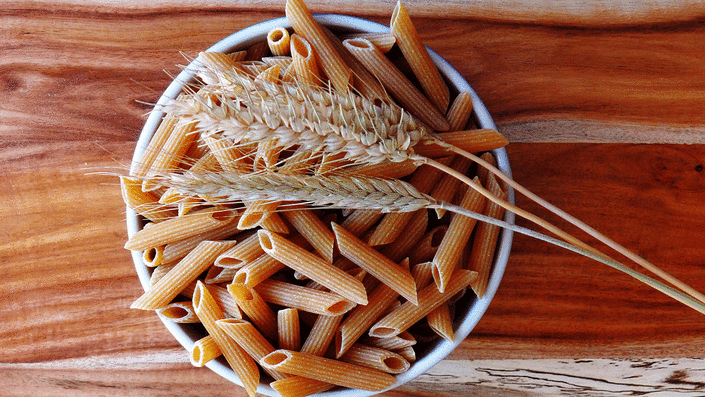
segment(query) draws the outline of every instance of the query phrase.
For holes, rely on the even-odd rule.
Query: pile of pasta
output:
[[[256,144],[251,153],[232,155],[220,140],[209,140],[193,123],[185,124],[167,115],[158,127],[141,161],[121,183],[125,203],[144,218],[145,227],[130,237],[125,248],[143,252],[143,263],[152,269],[150,288],[131,305],[134,309],[153,310],[173,322],[201,324],[207,333],[190,350],[192,364],[200,367],[222,355],[252,397],[265,380],[284,397],[304,396],[339,387],[380,391],[395,384],[395,375],[408,370],[423,347],[438,337],[453,341],[453,322],[457,311],[485,293],[500,229],[467,217],[426,209],[409,212],[385,212],[367,209],[313,208],[297,203],[218,202],[207,196],[185,195],[149,179],[150,175],[198,169],[230,169],[234,160],[241,167],[254,167],[266,148]],[[397,3],[389,33],[335,36],[317,23],[301,0],[287,1],[287,15],[294,29],[274,28],[262,43],[228,54],[201,54],[270,81],[317,85],[328,84],[341,91],[352,82],[357,95],[397,103],[456,145],[483,155],[484,160],[495,161],[490,151],[507,143],[496,131],[474,129],[469,93],[451,93],[420,41],[402,5]],[[436,169],[406,161],[354,166],[356,175],[405,180],[421,192],[501,220],[503,209]],[[450,156],[440,148],[428,145],[415,149],[469,176],[501,198],[507,191],[491,174],[476,169],[466,158]],[[313,173],[340,167],[340,158],[324,155],[307,166]],[[413,70],[414,83],[401,70]],[[359,49],[367,54],[357,57],[352,54]]]

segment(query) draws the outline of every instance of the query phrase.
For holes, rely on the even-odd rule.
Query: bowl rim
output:
[[[430,368],[441,361],[467,337],[485,313],[497,290],[503,276],[512,246],[513,232],[507,229],[501,229],[495,259],[485,295],[475,299],[455,330],[455,342],[442,339],[422,358],[414,362],[409,370],[396,376],[397,381],[390,388],[377,392],[346,388],[317,394],[318,397],[365,397],[396,388],[427,372]],[[137,142],[132,160],[132,168],[140,160],[164,114],[159,108],[181,92],[184,84],[192,80],[199,65],[198,60],[194,60],[170,83],[147,118]],[[245,28],[230,35],[210,47],[205,51],[228,52],[247,47],[262,40],[269,30],[278,27],[292,28],[285,16],[261,22]],[[436,52],[427,47],[430,56],[441,72],[458,91],[468,91],[472,99],[475,118],[481,128],[497,129],[490,114],[477,94],[459,72]],[[321,24],[335,29],[364,32],[389,32],[389,27],[380,23],[354,16],[335,14],[313,14],[315,19]],[[185,327],[166,318],[160,317],[167,329],[184,348],[190,351],[193,347],[196,336]],[[227,380],[242,386],[242,382],[223,360],[212,360],[205,365]],[[132,257],[141,284],[145,292],[149,287],[150,270],[142,263],[142,251],[131,251]],[[511,169],[506,148],[492,150],[498,162],[498,168],[511,178]],[[140,217],[128,206],[126,223],[129,238],[141,228]],[[280,396],[277,392],[268,385],[260,383],[256,392],[269,396]],[[504,220],[514,224],[515,215],[506,210]],[[514,204],[515,198],[514,189],[508,188],[508,201]]]

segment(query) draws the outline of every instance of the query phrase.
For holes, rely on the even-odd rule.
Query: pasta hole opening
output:
[[[165,309],[161,311],[161,314],[171,319],[177,319],[186,317],[189,313],[189,311],[182,307],[178,306],[174,306]]]
[[[396,372],[398,371],[402,371],[406,368],[406,364],[403,360],[398,357],[388,357],[383,360],[383,363],[391,370]]]
[[[198,282],[194,291],[193,297],[192,300],[193,306],[197,311],[200,306],[201,296],[203,292],[203,285],[199,282]]]
[[[244,273],[236,273],[235,277],[234,275],[233,283],[242,284],[247,284],[248,274],[243,272]]]
[[[372,100],[374,106],[379,107],[381,108],[383,105],[383,101],[379,98],[374,98],[373,101]]]
[[[262,359],[262,362],[266,365],[274,366],[280,364],[290,357],[290,356],[283,352],[277,352],[275,351],[266,356]]]
[[[349,45],[354,47],[363,49],[372,48],[371,44],[368,40],[362,39],[349,39],[345,41]]]
[[[284,37],[284,34],[281,29],[277,29],[270,32],[270,40],[275,43],[277,43],[281,41]]]
[[[294,51],[304,58],[308,58],[310,54],[309,51],[308,47],[304,41],[300,38],[296,36],[295,35],[293,41],[292,39],[292,44]]]
[[[259,232],[258,235],[260,244],[264,250],[272,250],[273,248],[273,243],[269,235],[265,232]]]
[[[438,248],[440,245],[444,237],[446,232],[446,228],[440,227],[435,229],[431,237],[431,241],[430,241],[432,249],[433,248]]]
[[[222,222],[226,222],[232,219],[233,215],[233,212],[229,210],[220,210],[212,213],[212,218],[217,221]]]
[[[243,263],[241,260],[233,258],[227,257],[223,257],[218,259],[216,265],[223,268],[234,268],[239,266]]]
[[[342,340],[343,336],[341,330],[339,330],[335,333],[334,338],[334,343],[336,355],[336,358],[339,358],[342,354],[341,350],[342,348]]]
[[[144,255],[143,257],[146,263],[153,263],[156,259],[158,255],[158,253],[157,248],[150,248],[144,252]]]
[[[201,363],[203,359],[203,353],[200,346],[197,344],[193,346],[192,353],[192,359],[194,363]]]
[[[241,285],[231,284],[228,289],[237,299],[244,301],[251,301],[254,297],[251,291],[245,285]]]
[[[262,212],[253,212],[244,215],[240,218],[238,226],[241,229],[248,229],[253,228],[259,225],[263,220],[266,215]]]
[[[387,327],[381,326],[383,327],[378,327],[370,331],[370,336],[380,337],[383,338],[392,337],[396,335],[398,333],[396,329],[391,327]]]
[[[341,301],[335,303],[327,308],[327,311],[334,314],[341,314],[345,313],[351,309],[354,305],[354,303],[346,301]]]

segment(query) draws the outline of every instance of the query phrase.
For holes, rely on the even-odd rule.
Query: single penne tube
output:
[[[195,340],[193,347],[190,352],[190,361],[193,366],[198,367],[203,367],[209,361],[222,355],[222,353],[212,336],[208,335],[196,341]]]
[[[291,64],[292,60],[290,56],[271,56],[262,58],[262,61],[268,65],[272,66],[276,65],[280,66],[282,71],[286,70]],[[287,43],[287,51],[289,47]]]
[[[454,342],[454,334],[452,320],[448,304],[443,304],[430,312],[426,317],[427,323],[434,332],[441,337],[451,342]]]
[[[264,250],[262,250],[257,233],[253,233],[239,241],[229,250],[220,255],[217,259],[216,266],[238,269],[264,254]]]
[[[267,37],[267,42],[270,51],[273,55],[278,56],[284,56],[289,55],[290,49],[290,34],[288,30],[282,27],[278,27],[273,29],[268,32]]]
[[[471,236],[477,222],[476,220],[459,214],[453,214],[449,225],[432,259],[433,267],[433,278],[440,292],[443,292],[448,284],[451,276],[457,266]],[[459,205],[473,212],[481,213],[487,204],[487,199],[474,189],[470,188],[466,188],[461,201]],[[474,182],[479,183],[479,178],[476,177]]]
[[[278,271],[285,267],[284,264],[267,254],[264,254],[256,259],[248,263],[237,271],[233,279],[234,284],[235,283],[245,284],[252,287],[267,279]]]
[[[443,174],[441,171],[435,168],[424,164],[417,169],[411,176],[409,180],[409,183],[422,193],[430,193],[441,178]],[[448,156],[437,161],[448,166],[452,163],[453,156]]]
[[[270,170],[274,170],[282,149],[277,145],[278,139],[273,139],[258,143],[257,150],[253,164],[253,171]],[[272,67],[278,67],[278,65],[273,65]]]
[[[400,307],[377,322],[370,328],[369,335],[375,337],[389,337],[397,335],[404,331],[423,318],[436,308],[453,297],[458,292],[472,283],[477,277],[477,272],[461,269],[456,270],[451,278],[451,282],[447,287],[445,292],[441,293],[437,288],[435,284],[431,284],[419,292],[417,305],[410,302],[403,303]]]
[[[462,182],[458,179],[447,174],[445,174],[440,179],[431,192],[430,195],[438,201],[452,203],[458,189]],[[472,162],[471,160],[463,156],[455,156],[450,166],[455,170],[465,175],[469,169]],[[436,209],[437,219],[441,219],[444,215],[446,211],[442,209]]]
[[[349,301],[337,294],[318,290],[285,282],[270,279],[261,282],[253,289],[267,302],[281,306],[293,308],[303,311],[324,315],[340,315],[346,313],[354,307],[355,303]]]
[[[367,230],[383,216],[381,212],[376,210],[356,209],[341,222],[340,226],[348,231],[352,234],[358,237],[362,236]]]
[[[393,179],[399,179],[412,174],[418,167],[413,161],[408,161],[392,162],[387,160],[378,163],[367,165],[361,165],[346,167],[339,170],[339,173],[343,175],[357,175],[369,177],[373,177]]]
[[[301,334],[299,318],[299,313],[297,309],[289,308],[278,310],[277,314],[278,334],[278,347],[284,349],[299,351],[301,347]]]
[[[409,271],[398,265],[364,242],[337,224],[332,223],[333,231],[335,233],[337,245],[340,253],[365,270],[371,275],[400,294],[403,297],[413,303],[417,303],[416,290],[416,285]]]
[[[441,140],[449,144],[471,153],[485,152],[503,147],[509,143],[507,139],[494,129],[476,129],[474,130],[469,130],[439,133],[438,135]],[[421,142],[413,147],[417,154],[430,158],[434,158],[446,156],[450,153],[445,148],[431,141],[427,142]]]
[[[125,177],[120,177],[121,190],[123,199],[126,205],[131,209],[153,222],[160,222],[174,217],[178,214],[174,209],[159,202],[159,197],[152,192],[144,192],[142,189],[142,181],[138,179]]]
[[[434,257],[448,228],[449,225],[441,224],[426,232],[419,241],[414,251],[410,253],[409,258],[412,263],[419,263],[429,261]]]
[[[210,284],[231,283],[238,269],[224,268],[214,265],[209,268],[203,281],[206,284]]]
[[[178,166],[185,154],[198,137],[198,133],[195,132],[196,122],[177,122],[161,149],[147,171],[147,175],[164,174],[174,171]],[[149,191],[157,189],[160,186],[152,179],[145,179],[142,185],[143,191]]]
[[[183,289],[187,285],[192,282],[211,265],[217,256],[224,251],[232,247],[233,243],[228,241],[203,241],[165,275],[161,278],[131,305],[131,308],[135,308],[145,310],[151,310],[160,308],[165,306],[173,300]]]
[[[400,1],[398,1],[391,17],[390,26],[392,35],[396,38],[396,43],[400,49],[413,72],[417,78],[425,93],[438,110],[445,113],[448,106],[450,97],[449,90],[439,71],[422,42],[416,29],[413,24],[407,11]]]
[[[372,33],[353,33],[341,35],[341,40],[351,39],[356,38],[363,38],[368,40],[378,47],[383,53],[389,52],[396,43],[396,39],[394,35],[388,32],[384,32],[378,33],[374,32]]]
[[[368,244],[372,246],[384,245],[395,241],[401,234],[407,225],[415,215],[415,212],[394,212],[385,214],[384,216],[368,240]]]
[[[239,319],[243,319],[243,314],[234,298],[225,287],[218,285],[206,285],[206,287],[226,317]]]
[[[398,263],[409,254],[424,234],[428,224],[428,210],[424,209],[416,211],[411,219],[395,241],[382,248],[380,252],[391,260]]]
[[[310,11],[303,0],[287,0],[285,8],[285,13],[295,32],[307,40],[315,51],[320,60],[320,64],[336,90],[343,93],[348,92],[352,77],[352,73],[350,69],[329,39],[325,31],[313,17]]]
[[[246,155],[240,147],[232,145],[226,140],[212,133],[208,134],[202,134],[202,138],[209,148],[211,152],[217,160],[222,169],[228,171],[243,173],[250,171],[251,166],[244,161]]]
[[[269,385],[283,397],[304,397],[329,390],[337,386],[330,383],[320,381],[300,376],[290,376],[290,377],[272,382]]]
[[[464,129],[468,122],[472,114],[473,108],[472,98],[469,92],[463,91],[458,94],[451,105],[446,114],[446,118],[450,126],[449,131],[459,131]]]
[[[253,324],[247,321],[239,319],[222,319],[216,321],[216,324],[224,331],[257,362],[262,358],[275,350],[271,343],[257,330]],[[288,376],[273,370],[266,370],[275,380],[286,378]]]
[[[395,383],[395,378],[391,375],[378,370],[323,357],[287,350],[280,349],[271,353],[260,360],[260,364],[264,367],[295,375],[303,376],[345,387],[365,390],[378,391],[384,390]]]
[[[395,351],[395,352],[403,357],[409,362],[411,363],[416,361],[416,353],[414,349],[414,347],[410,346],[400,349]]]
[[[399,103],[403,107],[435,131],[447,131],[449,127],[444,115],[414,85],[374,44],[364,38],[346,39],[343,44],[372,74],[376,76],[387,90]]]
[[[258,233],[261,245],[266,253],[293,269],[304,274],[309,278],[325,286],[330,290],[357,304],[367,304],[366,292],[361,282],[345,272],[335,267],[320,257],[306,250],[277,234],[261,229]]]
[[[259,369],[256,363],[247,352],[228,336],[216,323],[217,321],[226,318],[204,284],[199,281],[196,286],[193,297],[193,306],[201,322],[208,333],[215,341],[232,370],[236,373],[243,385],[247,393],[250,397],[254,397],[256,392],[259,381]]]
[[[320,86],[323,81],[318,61],[315,53],[308,41],[299,35],[295,34],[291,36],[290,46],[290,50],[292,58],[292,64],[295,70],[297,81],[301,84],[316,86]]]
[[[262,229],[271,231],[276,233],[283,234],[289,234],[289,229],[286,223],[280,216],[277,212],[271,212],[267,214],[259,225]]]
[[[174,262],[173,263],[163,264],[158,265],[154,268],[150,277],[150,285],[153,285],[171,270],[178,263]]]
[[[152,226],[144,228],[131,236],[125,244],[125,248],[131,250],[143,250],[158,246],[167,244],[181,240],[218,228],[227,224],[235,218],[237,212],[227,209],[208,208],[182,217],[177,217],[161,222],[152,224]]]
[[[489,224],[482,222],[478,226],[468,264],[467,268],[478,272],[478,280],[470,285],[478,297],[482,298],[486,291],[494,256],[495,249],[500,230],[498,226]],[[500,185],[494,177],[494,175],[489,175],[487,189],[494,195],[506,200],[507,192]],[[489,201],[485,210],[485,215],[497,219],[502,219],[504,212],[504,208]]]
[[[327,352],[333,340],[335,332],[342,320],[343,315],[336,315],[332,316],[326,315],[318,315],[307,337],[302,346],[300,351],[307,354],[322,356]]]
[[[344,354],[338,360],[345,362],[379,370],[391,374],[399,374],[405,372],[410,368],[410,364],[405,358],[398,354],[381,348],[359,344],[355,344]]]
[[[238,215],[236,215],[230,222],[215,228],[180,240],[175,242],[166,244],[162,254],[162,263],[171,263],[179,260],[185,256],[202,241],[207,240],[217,241],[233,237],[240,231],[237,227]]]
[[[268,43],[266,41],[262,41],[254,44],[247,48],[247,53],[245,57],[244,61],[259,61],[264,57],[268,56],[270,51]]]
[[[405,347],[415,345],[417,342],[413,335],[406,330],[398,335],[388,338],[367,337],[360,340],[360,343],[364,345],[375,347],[392,351],[401,349]]]
[[[139,162],[135,163],[130,171],[130,176],[143,177],[147,176],[150,168],[153,162],[161,151],[161,149],[169,137],[176,126],[178,121],[178,117],[171,117],[167,115],[161,121],[154,134],[147,145],[143,155]],[[179,96],[182,97],[183,93]]]
[[[282,212],[284,217],[311,245],[322,257],[330,262],[333,262],[333,254],[335,241],[335,237],[331,230],[328,228],[312,210],[295,208],[291,209],[287,208],[287,210]]]
[[[156,310],[157,314],[170,320],[175,323],[198,323],[200,321],[196,315],[191,302],[189,300],[184,302],[174,302]]]
[[[245,202],[246,208],[241,217],[238,225],[240,229],[245,230],[254,228],[261,225],[264,220],[269,216],[274,213],[280,204],[280,202],[262,201],[256,201],[254,202]]]
[[[429,285],[433,280],[433,269],[434,267],[432,262],[424,262],[417,264],[411,268],[411,273],[415,280],[419,291],[423,289]]]
[[[198,77],[208,84],[216,85],[220,85],[219,77],[215,75],[212,71],[222,71],[226,72],[234,70],[245,73],[247,71],[238,64],[246,57],[246,51],[241,51],[230,54],[208,51],[199,53],[199,57],[197,59],[206,67],[198,69]]]
[[[274,341],[278,339],[277,332],[277,321],[275,313],[259,294],[254,289],[243,284],[233,284],[227,285],[227,290],[234,298],[240,308],[247,316],[262,334],[270,340]]]
[[[154,247],[147,249],[143,251],[142,260],[145,266],[150,267],[156,267],[163,264],[163,258],[164,246],[157,246],[159,247]]]

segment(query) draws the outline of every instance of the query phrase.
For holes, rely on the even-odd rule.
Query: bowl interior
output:
[[[441,340],[426,344],[418,354],[418,358],[408,371],[396,377],[397,381],[392,388],[402,385],[425,372],[448,355],[451,351],[467,337],[483,315],[495,294],[504,272],[508,260],[512,242],[512,232],[502,228],[497,246],[494,264],[486,294],[480,299],[470,292],[456,304],[456,316],[454,324],[455,342]],[[481,100],[465,79],[452,66],[436,53],[430,49],[431,56],[451,88],[451,93],[465,91],[470,92],[473,102],[475,121],[480,128],[496,129],[494,122]],[[253,44],[265,40],[269,30],[278,27],[291,27],[286,18],[279,18],[257,24],[230,35],[207,50],[209,51],[230,52],[246,48]],[[388,26],[356,17],[328,14],[318,14],[314,17],[322,24],[335,31],[358,32],[389,32]],[[177,324],[167,319],[161,318],[165,325],[183,347],[190,351],[195,341],[206,335],[200,325]],[[158,106],[149,116],[140,135],[133,158],[133,165],[141,158],[163,115]],[[183,70],[167,88],[157,104],[164,104],[167,99],[176,97],[187,83],[193,82],[197,64],[193,62]],[[210,361],[207,365],[210,369],[227,379],[237,384],[242,385],[238,377],[227,365],[222,358]],[[152,271],[142,263],[141,252],[132,251],[132,256],[141,283],[145,291],[149,286],[149,278]],[[358,397],[374,395],[375,392],[352,389],[336,389],[317,396]],[[128,207],[127,222],[128,235],[131,236],[143,227],[143,219]],[[502,148],[494,151],[500,169],[506,174],[512,176],[506,149]],[[270,396],[280,395],[267,385],[260,384],[257,392]],[[513,224],[514,214],[507,212],[504,220]],[[508,201],[514,203],[514,192],[510,188]]]

